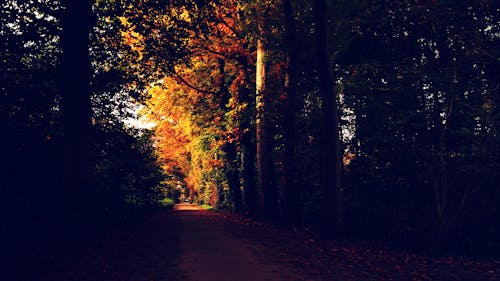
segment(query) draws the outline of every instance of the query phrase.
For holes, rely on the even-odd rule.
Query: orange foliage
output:
[[[237,142],[242,134],[239,129],[240,115],[248,105],[239,96],[240,89],[253,82],[248,80],[253,70],[252,61],[256,61],[253,53],[245,47],[250,45],[246,38],[240,36],[248,23],[239,16],[242,5],[233,0],[225,0],[218,4],[214,4],[213,17],[206,17],[204,24],[209,28],[203,32],[191,31],[192,35],[188,42],[190,49],[194,51],[187,65],[176,65],[174,74],[163,78],[161,86],[149,87],[147,107],[144,113],[149,119],[157,124],[155,138],[157,148],[163,165],[168,173],[179,169],[186,177],[185,181],[194,194],[200,194],[200,188],[204,187],[212,193],[207,200],[213,204],[217,197],[213,188],[222,188],[213,185],[213,180],[207,182],[206,178],[215,173],[220,173],[225,164],[222,148],[226,143]],[[135,35],[131,33],[123,36],[132,49],[137,43]],[[189,18],[189,12],[180,9],[177,13]],[[164,25],[176,24],[166,16]]]

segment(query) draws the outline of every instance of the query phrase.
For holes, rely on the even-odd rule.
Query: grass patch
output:
[[[214,209],[211,205],[205,204],[200,205],[201,208],[207,210],[212,210]]]

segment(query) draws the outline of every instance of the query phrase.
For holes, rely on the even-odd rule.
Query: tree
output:
[[[242,212],[242,197],[240,185],[240,180],[238,170],[237,148],[236,146],[235,139],[228,139],[225,143],[223,147],[226,165],[225,166],[225,171],[232,203],[232,209],[237,212]],[[228,111],[232,110],[229,103],[231,98],[228,90],[226,86],[225,63],[223,58],[218,58],[219,76],[220,81],[218,81],[219,87],[219,94],[221,97],[221,102],[220,107]],[[230,125],[231,121],[229,116],[225,114],[226,131],[230,131],[232,129]],[[230,133],[228,137],[232,137]]]
[[[284,45],[286,49],[286,63],[284,92],[285,98],[284,114],[283,115],[284,122],[283,127],[285,143],[284,160],[283,166],[285,182],[283,186],[282,199],[282,215],[287,224],[297,224],[299,220],[299,195],[300,191],[296,179],[297,176],[295,167],[296,163],[296,156],[295,152],[297,135],[296,130],[296,114],[297,108],[296,104],[297,94],[297,62],[298,53],[295,18],[292,8],[291,0],[282,0],[282,6],[285,24],[285,36]]]
[[[324,0],[314,0],[314,12],[316,28],[316,36],[318,51],[318,66],[320,89],[322,101],[321,140],[321,185],[323,194],[322,205],[322,228],[324,233],[328,235],[334,235],[338,237],[342,237],[344,232],[343,227],[341,202],[342,204],[340,181],[340,156],[339,133],[337,107],[337,97],[329,51],[327,16],[327,7]]]
[[[270,101],[269,93],[266,89],[266,50],[263,38],[257,38],[256,80],[256,155],[257,165],[259,201],[261,214],[264,218],[273,219],[277,219],[278,215],[276,208],[276,194],[272,183],[273,179],[272,144],[272,134],[270,124]],[[260,25],[265,24],[261,21]],[[259,29],[263,30],[263,26]]]
[[[72,220],[82,215],[83,209],[89,207],[90,197],[89,193],[93,183],[93,151],[91,130],[92,122],[92,114],[90,100],[91,90],[90,86],[91,70],[89,55],[89,33],[93,24],[92,1],[67,1],[65,8],[62,24],[61,46],[63,55],[61,65],[61,84],[64,137],[64,168],[62,200],[63,207],[62,211],[66,219]]]

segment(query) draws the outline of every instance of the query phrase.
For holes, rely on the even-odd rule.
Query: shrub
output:
[[[162,199],[160,202],[161,206],[168,209],[173,209],[173,208],[175,204],[175,203],[174,199],[166,197],[167,198]]]

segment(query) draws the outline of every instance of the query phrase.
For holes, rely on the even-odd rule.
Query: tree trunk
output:
[[[272,148],[271,144],[272,136],[269,124],[269,109],[270,105],[268,95],[266,91],[266,82],[265,47],[262,39],[258,39],[257,44],[256,80],[256,150],[258,182],[258,190],[260,215],[268,219],[274,220],[279,215],[276,206],[276,198],[272,181],[273,164],[272,163]]]
[[[296,38],[296,27],[291,4],[291,0],[283,0],[283,10],[285,22],[285,27],[286,31],[284,40],[287,58],[287,66],[285,76],[285,85],[284,89],[285,95],[283,119],[283,127],[285,143],[283,170],[285,180],[282,193],[282,216],[285,223],[295,225],[300,221],[299,214],[299,189],[297,185],[295,165],[296,158],[295,154],[296,140],[297,136],[296,131],[296,119],[297,83],[296,60],[298,53]]]
[[[224,151],[226,158],[227,165],[226,170],[226,176],[228,184],[233,205],[233,211],[238,212],[238,213],[242,211],[242,198],[238,171],[236,146],[234,142],[226,143],[224,147]]]
[[[238,95],[238,104],[244,104],[248,105],[244,108],[239,117],[239,132],[241,133],[240,140],[240,155],[239,153],[240,160],[239,175],[243,189],[242,198],[243,204],[242,208],[245,213],[250,216],[258,216],[258,200],[256,183],[255,179],[256,165],[256,146],[254,142],[254,129],[252,123],[252,117],[255,116],[255,112],[252,101],[251,90],[247,87],[247,83],[244,83],[240,88]],[[244,56],[239,56],[237,59],[238,63],[247,74],[246,76],[247,80],[250,80],[248,74],[253,72],[253,68],[249,66],[248,57]]]
[[[64,135],[64,160],[62,204],[63,219],[70,222],[75,222],[89,215],[90,207],[90,189],[92,184],[93,164],[93,155],[91,127],[92,117],[90,98],[91,92],[90,84],[91,68],[88,49],[89,45],[89,34],[92,24],[92,1],[66,1],[66,7],[64,16],[62,20],[62,29],[61,44],[63,52],[61,66],[61,86]]]
[[[436,152],[433,145],[432,152],[434,165],[433,166],[433,178],[434,196],[436,212],[436,222],[437,226],[435,232],[434,246],[437,250],[447,246],[445,241],[447,240],[448,236],[447,230],[449,227],[449,215],[450,217],[448,206],[448,178],[447,149],[446,138],[448,133],[448,129],[450,125],[450,118],[453,111],[454,101],[454,84],[456,80],[456,67],[455,67],[451,84],[450,93],[446,110],[444,120],[438,120],[439,124],[439,138],[438,151]]]
[[[241,192],[238,172],[237,155],[237,150],[235,142],[226,142],[223,148],[225,155],[225,163],[226,161],[225,174],[227,180],[230,192],[231,200],[233,203],[233,210],[237,212],[241,212],[242,206],[242,197]],[[220,86],[219,90],[221,97],[221,108],[225,108],[229,110],[228,105],[230,98],[230,94],[225,84],[225,64],[224,59],[220,58],[218,59],[220,78],[221,76]]]
[[[241,138],[241,151],[240,158],[241,168],[241,172],[240,176],[242,180],[244,188],[244,208],[246,213],[251,216],[256,216],[258,213],[258,199],[255,181],[255,159],[256,155],[255,146],[252,140],[252,131],[248,130],[249,131],[244,132]]]
[[[238,104],[247,104],[240,117],[239,126],[239,131],[241,132],[240,147],[240,176],[243,187],[243,195],[244,211],[251,216],[256,216],[258,211],[258,199],[255,180],[256,150],[256,146],[253,139],[254,138],[253,129],[251,118],[254,114],[253,107],[249,106],[252,104],[250,98],[250,89],[243,85],[240,90],[238,96]],[[246,70],[248,66],[246,58],[242,58],[240,63],[245,70]]]
[[[344,234],[342,215],[341,201],[340,171],[341,171],[339,134],[335,82],[332,69],[330,62],[329,50],[327,16],[327,8],[325,0],[314,0],[314,15],[316,27],[316,34],[319,64],[318,63],[320,90],[322,99],[321,142],[321,186],[323,194],[321,224],[323,233],[328,236],[342,238]]]

